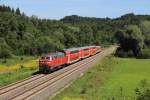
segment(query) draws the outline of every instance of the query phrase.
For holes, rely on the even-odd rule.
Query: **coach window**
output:
[[[53,55],[53,59],[56,59],[58,57],[54,56]]]
[[[59,55],[58,58],[61,58],[62,56],[63,55]]]
[[[77,50],[75,51],[71,51],[71,53],[77,53],[79,51]]]
[[[55,56],[56,60],[58,57],[59,56]]]
[[[84,51],[90,50],[88,49],[84,49]]]
[[[54,60],[54,57],[52,57],[52,60]]]
[[[65,57],[63,56],[65,55],[61,55],[61,58]]]

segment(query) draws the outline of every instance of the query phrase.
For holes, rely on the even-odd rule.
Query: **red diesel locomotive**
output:
[[[75,48],[65,49],[61,51],[57,51],[52,53],[47,54],[41,57],[41,59],[39,61],[39,70],[40,72],[44,72],[45,73],[50,72],[57,68],[59,67],[57,66],[60,66],[73,63],[84,58],[88,57],[97,53],[100,52],[101,49],[100,46],[85,46],[87,47],[83,47]]]

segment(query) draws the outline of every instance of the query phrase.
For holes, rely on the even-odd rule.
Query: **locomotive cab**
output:
[[[39,61],[39,65],[46,64],[47,63],[48,64],[52,59],[52,57],[50,56],[42,56],[40,60]]]
[[[52,60],[52,57],[47,55],[43,56],[42,56],[39,61],[39,70],[40,72],[44,72],[49,71],[49,66]]]
[[[66,53],[60,52],[53,52],[55,53],[51,53],[41,57],[41,59],[39,61],[39,71],[42,72],[46,73],[49,72],[53,71],[58,67],[61,65],[66,64],[68,60],[68,57],[64,54]]]

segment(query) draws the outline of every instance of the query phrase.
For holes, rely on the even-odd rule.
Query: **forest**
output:
[[[84,46],[95,45],[107,46],[113,44],[119,44],[120,46],[115,54],[121,57],[127,57],[146,58],[150,58],[150,15],[136,15],[133,13],[126,14],[120,17],[116,18],[101,18],[87,17],[83,17],[76,15],[67,16],[59,20],[43,19],[39,18],[34,15],[30,17],[25,14],[26,13],[21,12],[19,8],[15,9],[8,7],[10,6],[1,5],[0,8],[0,58],[9,58],[15,56],[20,56],[27,55],[31,56],[40,55],[52,51],[60,50],[65,48],[76,47]]]

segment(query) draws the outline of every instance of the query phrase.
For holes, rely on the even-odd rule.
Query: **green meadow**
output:
[[[136,96],[135,91],[136,88],[142,89],[145,88],[149,88],[150,86],[150,76],[149,78],[150,72],[150,59],[141,59],[127,58],[107,57],[106,58],[101,61],[100,61],[87,71],[84,75],[73,82],[68,88],[64,89],[61,93],[57,94],[54,98],[51,99],[56,100],[134,100]]]
[[[15,71],[2,74],[0,74],[0,87],[10,84],[15,82],[26,78],[30,76],[31,76],[39,70],[35,67],[33,68],[22,68],[18,70],[15,70]]]
[[[16,56],[11,58],[5,59],[0,59],[0,73],[9,72],[15,71],[20,69],[21,68],[34,68],[38,66],[38,57],[29,56],[25,56],[19,57],[21,56]]]
[[[37,60],[38,58],[37,57],[27,56],[23,56],[21,57],[17,56],[12,58],[6,59],[0,59],[0,87],[10,84],[17,81],[21,80],[30,76],[36,72],[38,71],[38,60]]]

